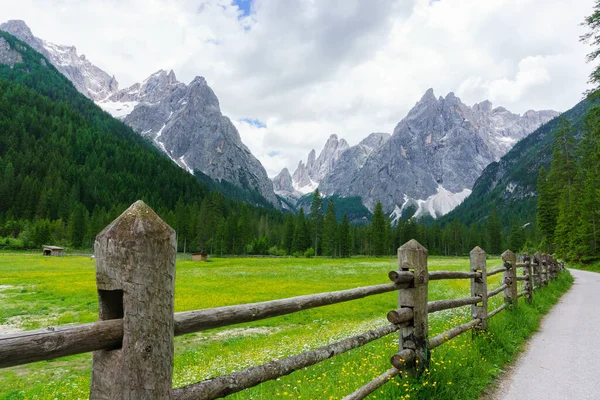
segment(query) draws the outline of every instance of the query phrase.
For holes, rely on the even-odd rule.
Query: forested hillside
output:
[[[197,179],[181,169],[159,151],[124,124],[104,112],[91,101],[78,93],[71,83],[37,52],[8,34],[0,31],[0,36],[21,53],[22,61],[12,66],[0,64],[0,172],[3,178],[0,184],[0,220],[5,244],[19,244],[36,247],[43,243],[50,242],[78,247],[89,247],[95,234],[135,200],[144,199],[175,227],[180,231],[181,245],[194,249],[207,246],[218,226],[207,229],[208,233],[199,233],[200,221],[219,220],[244,212],[250,213],[252,222],[247,226],[253,231],[262,218],[270,219],[274,226],[284,216],[271,210],[249,206],[225,198],[219,193],[211,193],[219,188],[234,198],[253,198],[258,205],[265,201],[259,195],[239,190],[225,182],[217,183],[197,171]]]

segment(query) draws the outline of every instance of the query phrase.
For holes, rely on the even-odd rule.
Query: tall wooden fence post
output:
[[[535,277],[534,282],[535,280],[535,288],[537,289],[541,287],[542,285],[542,271],[541,254],[538,252],[536,252],[533,257],[534,273]]]
[[[502,255],[502,260],[503,264],[506,269],[503,273],[503,283],[507,285],[507,287],[504,291],[505,302],[511,305],[512,308],[518,308],[518,299],[516,267],[516,256],[511,250],[506,250]]]
[[[412,308],[413,314],[413,321],[407,326],[402,328],[400,334],[400,351],[407,349],[415,350],[415,365],[408,365],[406,371],[411,376],[415,376],[429,367],[430,356],[428,346],[428,311],[427,307],[428,299],[428,283],[429,277],[427,263],[428,252],[426,248],[413,239],[406,243],[398,249],[398,253],[399,271],[408,271],[412,270],[414,274],[414,281],[410,288],[399,290],[399,308]]]
[[[94,247],[99,304],[99,320],[105,320],[123,318],[123,339],[121,348],[110,350],[94,351],[93,356],[92,379],[90,393],[90,399],[169,399],[172,386],[174,319],[174,289],[176,248],[175,231],[163,221],[143,201],[137,201],[97,236]]]
[[[526,265],[522,273],[528,277],[528,278],[525,282],[524,288],[527,294],[527,301],[531,304],[533,300],[534,282],[534,277],[531,259],[531,257],[528,253],[524,253],[522,257],[524,262]]]
[[[471,297],[481,297],[481,303],[471,305],[471,311],[472,319],[480,319],[481,322],[474,328],[477,330],[487,330],[488,326],[488,320],[487,316],[488,312],[487,285],[486,256],[486,252],[477,245],[470,253],[470,266],[471,272],[481,272],[481,278],[471,278]]]

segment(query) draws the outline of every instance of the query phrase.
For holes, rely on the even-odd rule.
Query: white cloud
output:
[[[584,58],[589,49],[577,41],[585,29],[578,25],[592,10],[594,0],[444,0],[433,2],[429,0],[312,0],[285,2],[278,0],[255,0],[248,16],[226,0],[54,0],[30,0],[3,4],[3,19],[25,19],[37,36],[59,44],[73,44],[94,63],[117,77],[123,87],[142,79],[159,69],[174,69],[180,80],[189,81],[196,75],[204,76],[219,98],[223,112],[235,121],[243,140],[272,176],[285,166],[293,172],[299,160],[305,158],[311,148],[320,149],[330,134],[335,133],[355,144],[372,131],[389,132],[430,86],[440,95],[453,91],[469,104],[487,99],[512,111],[523,112],[529,109],[568,109],[581,99],[590,69]],[[242,119],[258,120],[267,126],[263,127]]]

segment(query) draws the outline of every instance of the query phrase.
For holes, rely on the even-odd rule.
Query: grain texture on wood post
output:
[[[411,366],[407,366],[406,372],[413,377],[428,368],[430,356],[428,346],[428,282],[429,278],[427,264],[428,251],[414,239],[401,246],[398,251],[399,272],[412,271],[414,275],[414,280],[410,287],[399,291],[399,309],[406,308],[411,308],[413,312],[413,318],[410,324],[400,331],[400,352],[406,349],[415,350],[415,363]]]
[[[523,261],[525,262],[526,266],[523,270],[523,275],[527,275],[528,279],[525,282],[524,288],[527,293],[526,299],[528,303],[532,303],[533,299],[534,283],[534,278],[531,257],[528,253],[524,253],[522,256]]]
[[[506,250],[502,255],[502,261],[507,269],[503,273],[503,283],[507,285],[507,287],[504,291],[505,302],[511,305],[512,308],[518,308],[517,288],[516,261],[516,256],[511,250]]]
[[[172,387],[174,316],[174,282],[175,276],[176,242],[174,230],[157,216],[151,208],[141,201],[137,201],[99,234],[96,238],[94,249],[99,300],[99,320],[123,318],[123,339],[121,349],[94,351],[90,399],[169,399]]]
[[[470,253],[470,268],[471,272],[481,272],[481,278],[471,278],[471,297],[481,297],[481,303],[471,305],[471,314],[473,320],[478,319],[481,321],[475,328],[477,330],[487,330],[488,327],[487,314],[488,305],[487,292],[486,252],[477,245]]]

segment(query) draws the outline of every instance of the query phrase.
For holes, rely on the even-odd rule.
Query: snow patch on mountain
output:
[[[135,107],[140,102],[136,101],[125,101],[121,102],[117,101],[102,101],[97,104],[105,111],[111,114],[115,118],[123,120],[127,115],[131,113]]]
[[[395,205],[393,212],[390,215],[390,219],[393,224],[397,224],[398,221],[409,207],[417,208],[412,217],[418,219],[423,217],[430,216],[436,219],[450,212],[465,200],[473,191],[466,188],[460,192],[454,193],[446,189],[442,186],[438,184],[437,192],[426,199],[420,199],[416,200],[404,195],[404,201],[401,206]]]

